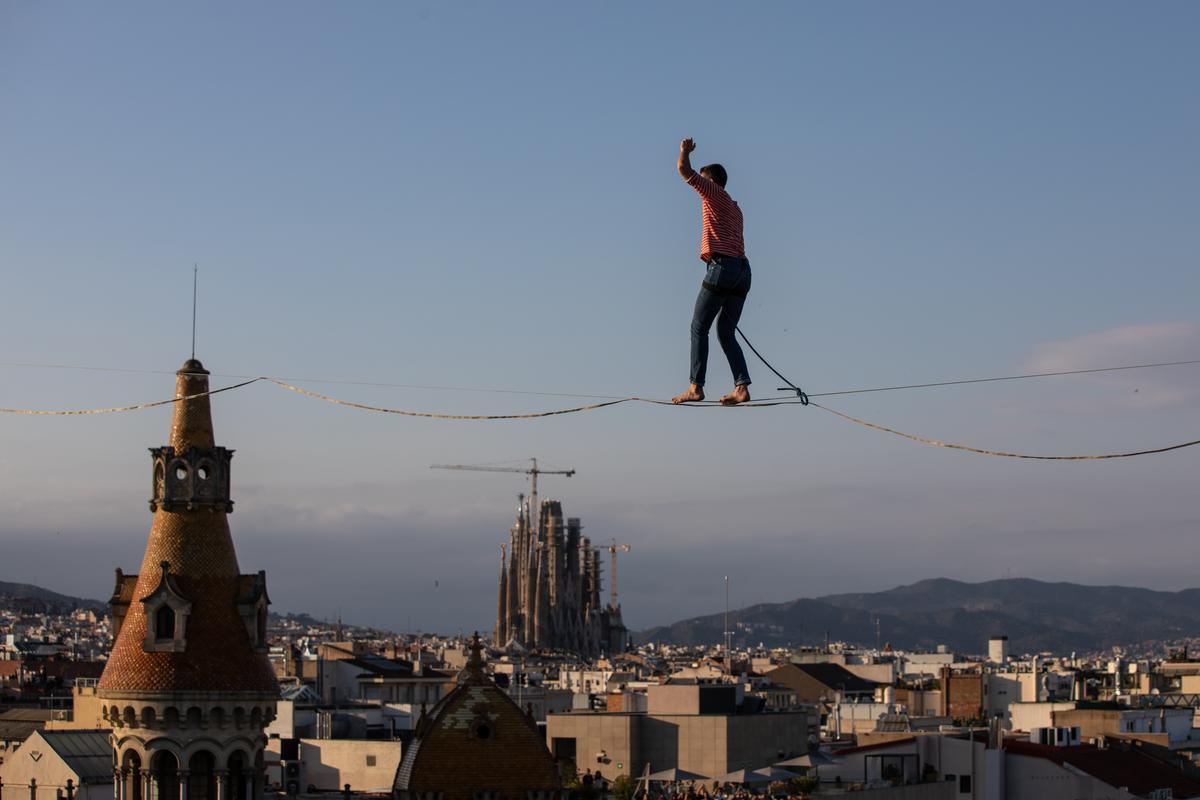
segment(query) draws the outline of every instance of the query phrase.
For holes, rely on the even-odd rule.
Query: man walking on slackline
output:
[[[751,284],[750,263],[745,257],[742,211],[726,191],[727,173],[721,165],[715,163],[701,168],[698,173],[691,167],[689,155],[695,148],[694,140],[687,138],[681,141],[677,167],[680,176],[700,194],[702,206],[702,233],[700,259],[708,265],[696,303],[691,328],[691,369],[689,389],[673,398],[675,404],[703,400],[708,356],[708,333],[715,318],[718,339],[729,363],[735,383],[734,391],[719,398],[722,405],[733,405],[751,400],[748,387],[751,383],[744,356],[734,334]]]

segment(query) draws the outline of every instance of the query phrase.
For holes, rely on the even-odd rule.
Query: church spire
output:
[[[508,633],[507,598],[507,562],[506,554],[507,546],[502,543],[501,548],[499,586],[497,606],[497,620],[493,638],[494,646],[501,648],[507,643]]]
[[[209,373],[197,359],[191,357],[176,373],[176,395],[170,443],[180,453],[194,447],[209,449],[215,447],[209,395],[207,397]]]
[[[233,506],[230,496],[230,467],[233,451],[215,445],[208,389],[208,372],[197,359],[188,359],[177,373],[176,394],[169,445],[151,449],[153,482],[149,505],[154,514],[139,576],[120,575],[114,598],[122,613],[115,621],[115,641],[99,685],[100,691],[185,691],[218,690],[276,693],[276,682],[266,654],[266,611],[268,601],[263,574],[241,576],[227,517]]]
[[[153,517],[139,575],[127,575],[118,569],[112,601],[113,645],[97,688],[103,718],[113,727],[111,764],[118,769],[114,794],[122,798],[181,798],[188,787],[216,787],[216,795],[239,800],[263,800],[265,780],[264,761],[265,729],[275,715],[278,687],[267,653],[268,598],[265,572],[241,575],[229,527],[231,451],[215,445],[208,389],[208,372],[193,357],[178,370],[169,444],[151,449],[153,479],[149,504]]]

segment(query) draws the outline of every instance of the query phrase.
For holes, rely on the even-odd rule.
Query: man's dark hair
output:
[[[700,173],[708,177],[720,186],[724,188],[727,182],[727,174],[725,169],[720,163],[714,163],[701,168]]]

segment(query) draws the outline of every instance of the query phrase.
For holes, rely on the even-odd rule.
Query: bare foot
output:
[[[696,402],[704,400],[704,394],[702,388],[694,384],[690,384],[688,390],[676,396],[672,399],[672,403],[679,404],[689,402]]]
[[[720,404],[730,406],[748,402],[751,398],[748,389],[745,385],[737,385],[734,390],[729,394],[725,395],[720,398]]]

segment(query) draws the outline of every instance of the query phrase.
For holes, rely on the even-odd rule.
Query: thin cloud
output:
[[[1119,327],[1067,339],[1037,345],[1025,368],[1032,372],[1049,372],[1200,359],[1200,329],[1192,322],[1169,322]],[[1103,386],[1116,392],[1116,400],[1103,404],[1113,408],[1166,409],[1179,407],[1195,399],[1200,385],[1200,365],[1145,370],[1134,370],[1096,374],[1084,377],[1092,386]]]

